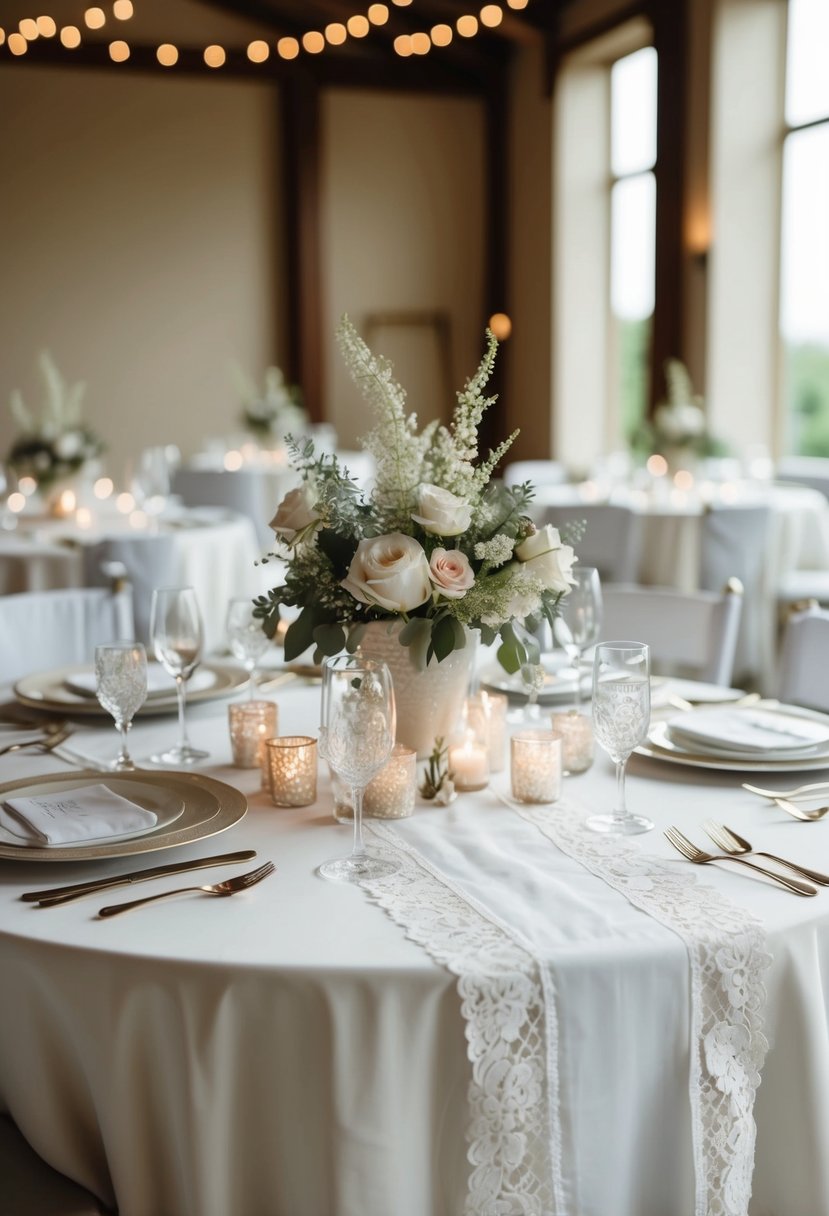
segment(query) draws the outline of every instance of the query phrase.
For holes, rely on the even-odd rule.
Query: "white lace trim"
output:
[[[679,935],[687,947],[691,970],[691,1055],[689,1083],[693,1125],[696,1186],[695,1216],[746,1216],[751,1193],[756,1129],[753,1116],[754,1099],[768,1045],[762,1029],[765,1000],[764,974],[771,961],[762,924],[711,887],[697,882],[694,875],[624,844],[618,837],[606,838],[583,827],[584,814],[571,803],[558,802],[554,817],[547,808],[508,804],[563,851],[622,894],[636,906]]]
[[[519,935],[451,883],[385,824],[363,824],[377,854],[392,856],[400,867],[395,876],[362,884],[379,906],[437,961],[457,976],[472,1074],[469,1091],[468,1159],[472,1165],[465,1207],[466,1216],[544,1216],[564,1209],[560,1197],[552,1194],[561,1184],[561,1149],[557,1118],[551,1121],[550,1114],[558,1110],[557,1052],[554,995],[546,991],[540,965]]]

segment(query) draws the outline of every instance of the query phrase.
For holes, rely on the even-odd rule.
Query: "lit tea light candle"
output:
[[[230,450],[225,455],[223,461],[225,470],[230,471],[238,471],[243,465],[243,458],[242,453],[236,450]]]
[[[75,510],[77,505],[77,498],[74,491],[68,489],[61,492],[58,499],[56,513],[58,515],[65,518],[72,514]]]
[[[284,807],[300,807],[310,805],[316,800],[317,784],[317,740],[308,736],[281,736],[267,740],[266,747],[271,798],[274,805]]]
[[[276,735],[278,727],[278,712],[276,703],[268,701],[246,701],[228,706],[229,729],[234,766],[246,768],[264,767],[266,762],[265,742]]]
[[[467,729],[462,740],[449,747],[448,762],[450,777],[458,791],[473,791],[485,788],[489,780],[489,770],[488,747],[487,742],[479,738],[474,730]]]
[[[484,720],[490,773],[500,772],[505,768],[508,698],[505,694],[481,691],[467,699],[467,706],[480,706]]]
[[[16,515],[24,511],[26,506],[26,497],[22,492],[16,491],[10,494],[7,500],[7,506],[9,510]]]
[[[121,492],[116,499],[116,509],[121,513],[127,515],[134,510],[136,505],[134,496],[129,492]]]
[[[573,710],[553,714],[551,719],[553,735],[560,737],[562,745],[562,762],[564,774],[574,775],[585,771],[592,765],[594,756],[594,739],[591,719],[585,715]]]
[[[401,818],[411,815],[415,804],[416,782],[416,751],[401,744],[396,744],[386,765],[371,781],[365,791],[363,805],[364,815],[377,818]]]
[[[30,476],[21,476],[18,481],[18,489],[20,493],[27,497],[31,496],[37,490],[37,483],[36,479]]]
[[[86,507],[79,507],[76,512],[75,518],[78,528],[82,530],[88,530],[91,528],[93,519],[91,510]]]
[[[562,773],[562,740],[546,730],[528,730],[515,733],[511,739],[511,785],[513,799],[525,803],[552,803],[560,797]]]
[[[93,487],[93,492],[96,498],[100,500],[105,500],[112,496],[114,489],[114,484],[111,478],[107,477],[103,477],[96,480]]]

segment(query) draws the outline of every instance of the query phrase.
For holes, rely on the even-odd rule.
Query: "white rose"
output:
[[[468,559],[465,554],[458,550],[449,550],[439,547],[433,550],[429,564],[431,580],[446,599],[462,598],[474,582],[474,575]]]
[[[54,449],[57,456],[62,460],[73,460],[81,454],[83,446],[83,437],[78,431],[67,431],[58,437],[54,444]]]
[[[465,500],[440,487],[427,483],[422,483],[418,488],[417,496],[418,514],[413,514],[412,519],[423,527],[426,532],[432,535],[447,537],[459,535],[469,528],[472,517],[472,509]]]
[[[306,482],[287,493],[279,505],[276,513],[269,525],[278,537],[289,543],[294,539],[297,534],[314,522],[317,518],[314,513],[314,496]]]
[[[393,612],[407,612],[423,604],[431,595],[431,586],[429,564],[423,549],[415,539],[399,532],[361,540],[352,560],[348,575],[341,585],[361,602]]]
[[[526,571],[539,579],[548,590],[566,593],[574,581],[572,577],[572,565],[575,559],[574,551],[571,546],[562,545],[560,535],[557,529],[548,524],[521,542],[515,549],[515,555],[523,564]]]

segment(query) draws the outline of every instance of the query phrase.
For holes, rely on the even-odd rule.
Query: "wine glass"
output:
[[[111,714],[121,737],[120,754],[109,766],[113,771],[132,771],[136,767],[128,752],[127,737],[135,714],[145,701],[148,689],[147,658],[144,645],[133,642],[117,642],[110,644],[96,646],[95,653],[96,696],[102,707]]]
[[[512,628],[516,638],[525,651],[524,660],[521,664],[519,670],[523,687],[527,694],[527,700],[523,707],[508,716],[510,721],[540,725],[541,711],[538,705],[538,695],[545,682],[546,673],[542,660],[542,651],[549,649],[541,629],[546,629],[546,621],[538,631],[532,631],[517,620],[513,620]]]
[[[248,698],[253,699],[255,687],[255,675],[257,663],[268,647],[270,640],[262,629],[262,622],[253,616],[253,603],[249,599],[235,598],[229,601],[226,623],[229,644],[232,654],[243,663],[248,673],[249,679]]]
[[[593,699],[592,708],[595,737],[616,765],[617,787],[617,805],[611,814],[588,817],[586,823],[593,830],[620,835],[638,834],[653,829],[654,823],[645,817],[629,814],[625,801],[625,767],[630,754],[646,738],[650,717],[649,649],[646,644],[630,641],[605,642],[596,647],[593,674]]]
[[[186,684],[199,662],[202,645],[202,624],[194,589],[190,587],[159,588],[153,591],[151,611],[150,636],[156,657],[176,682],[180,735],[180,742],[165,752],[152,757],[154,762],[174,764],[189,764],[208,757],[209,753],[192,747],[188,739],[185,722]]]
[[[557,632],[558,639],[567,653],[576,673],[575,695],[574,699],[576,707],[581,706],[581,665],[583,650],[598,641],[601,629],[603,609],[601,585],[598,569],[591,567],[577,567],[571,572],[575,582],[561,602],[561,615],[556,622],[560,626]]]
[[[362,803],[366,786],[388,761],[394,744],[396,726],[394,697],[390,672],[385,663],[349,655],[325,659],[323,666],[322,709],[320,753],[334,772],[350,787],[353,810],[353,846],[351,856],[323,863],[317,871],[322,877],[336,881],[353,882],[388,876],[399,868],[397,864],[369,856],[365,849],[362,833]]]

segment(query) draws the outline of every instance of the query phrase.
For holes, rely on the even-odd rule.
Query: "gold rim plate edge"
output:
[[[62,681],[69,672],[89,671],[89,665],[74,665],[41,673],[35,673],[16,682],[13,686],[14,697],[23,705],[29,708],[72,716],[108,717],[106,712],[95,699],[72,693],[67,689],[57,696],[33,695],[38,681],[53,689],[63,689]],[[226,698],[245,688],[249,678],[246,672],[223,664],[210,662],[201,665],[216,674],[218,682],[209,688],[187,693],[187,705]],[[158,696],[148,699],[137,713],[136,718],[170,714],[177,711],[177,696],[174,692],[169,696]]]

